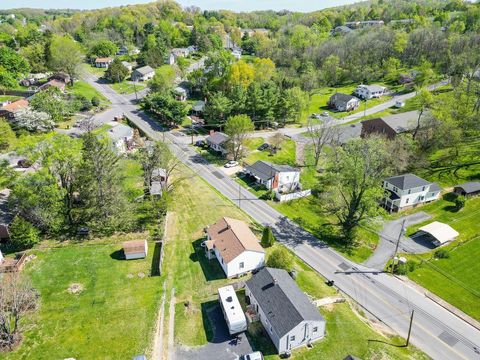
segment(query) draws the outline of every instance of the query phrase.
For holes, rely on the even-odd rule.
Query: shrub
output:
[[[264,200],[274,200],[275,198],[275,192],[272,190],[268,190],[261,198]]]
[[[9,229],[11,241],[15,248],[22,249],[31,248],[40,241],[39,230],[34,227],[31,223],[19,216],[16,216],[10,226]]]
[[[263,229],[263,233],[261,241],[261,245],[265,248],[273,246],[273,245],[276,240],[271,229],[272,228],[268,226]]]
[[[88,111],[92,109],[92,102],[86,97],[82,95],[76,97],[79,102],[79,110],[82,111]]]
[[[442,249],[435,251],[434,256],[434,257],[440,259],[445,258],[449,258],[450,256],[450,254],[448,250],[444,249]]]
[[[464,207],[466,202],[466,198],[463,196],[457,196],[454,200],[455,205],[455,209],[458,211]]]
[[[91,104],[95,107],[98,107],[100,104],[100,100],[97,96],[93,96],[91,100]]]
[[[272,253],[268,256],[267,265],[268,267],[277,268],[283,269],[289,272],[293,270],[294,264],[294,258],[292,254],[284,247],[279,247],[272,251]]]

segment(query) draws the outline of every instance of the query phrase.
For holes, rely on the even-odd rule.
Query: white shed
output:
[[[460,234],[447,224],[436,221],[433,222],[420,228],[419,229],[419,233],[427,234],[433,238],[433,243],[437,246],[441,246],[448,242],[453,240]]]
[[[123,247],[125,258],[128,260],[145,258],[147,255],[148,249],[148,245],[146,240],[135,240],[133,241],[128,241],[123,243]]]

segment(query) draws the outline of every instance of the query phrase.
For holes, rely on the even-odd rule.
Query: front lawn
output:
[[[148,238],[146,233],[136,233],[125,235],[117,235],[106,239],[64,243],[44,242],[41,248],[32,251],[37,257],[24,270],[25,274],[31,277],[32,284],[40,293],[40,309],[27,319],[28,330],[20,347],[11,353],[2,354],[2,359],[63,359],[67,358],[126,359],[140,353],[146,353],[150,347],[157,310],[162,292],[163,277],[150,277],[154,242],[149,242],[149,254],[147,259],[123,261],[122,242],[126,240],[135,240]],[[73,284],[80,284],[84,289],[78,294],[69,293],[69,287]]]
[[[97,97],[101,102],[101,104],[105,105],[109,103],[105,96],[95,89],[94,87],[87,83],[79,80],[80,81],[75,81],[73,86],[68,85],[68,91],[74,95],[79,96],[83,96],[90,100],[92,100],[93,97]]]
[[[276,164],[282,164],[286,165],[295,166],[296,156],[296,143],[292,140],[286,140],[282,143],[281,148],[276,153],[272,155],[269,150],[260,151],[256,149],[265,142],[263,139],[257,139],[253,142],[250,138],[250,142],[247,142],[247,146],[251,151],[245,159],[245,163],[252,164],[260,160],[270,162]]]
[[[117,93],[124,94],[132,94],[136,91],[138,92],[142,90],[146,87],[146,85],[142,83],[135,83],[127,81],[124,81],[120,83],[115,83],[110,85]]]

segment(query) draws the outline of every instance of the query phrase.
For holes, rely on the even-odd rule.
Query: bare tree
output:
[[[335,135],[335,131],[333,126],[332,121],[325,121],[318,124],[313,124],[310,120],[307,126],[307,131],[309,136],[312,140],[313,147],[314,151],[314,163],[315,167],[317,167],[324,148],[327,145],[331,143],[334,139]]]
[[[3,276],[0,280],[0,350],[2,348],[11,350],[21,339],[22,325],[22,320],[27,313],[35,309],[37,304],[38,294],[32,287],[29,281],[18,273],[11,273]]]
[[[273,153],[280,149],[285,140],[285,136],[280,132],[276,132],[272,137],[270,137],[268,141],[271,146],[269,150]]]

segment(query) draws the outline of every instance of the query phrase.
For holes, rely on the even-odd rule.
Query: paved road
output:
[[[119,99],[120,95],[113,95],[107,90],[106,95],[119,102],[114,105],[118,112],[124,112],[132,122],[148,136],[156,140],[167,139],[174,153],[199,176],[241,208],[258,223],[272,226],[279,240],[294,251],[298,256],[327,279],[334,280],[337,287],[378,319],[402,336],[406,337],[411,310],[416,310],[412,331],[411,342],[434,359],[480,359],[480,332],[399,279],[371,268],[351,262],[333,250],[309,233],[305,231],[225,175],[214,166],[209,164],[192,149],[178,141],[178,138],[168,133],[162,133],[159,125],[124,99]]]

